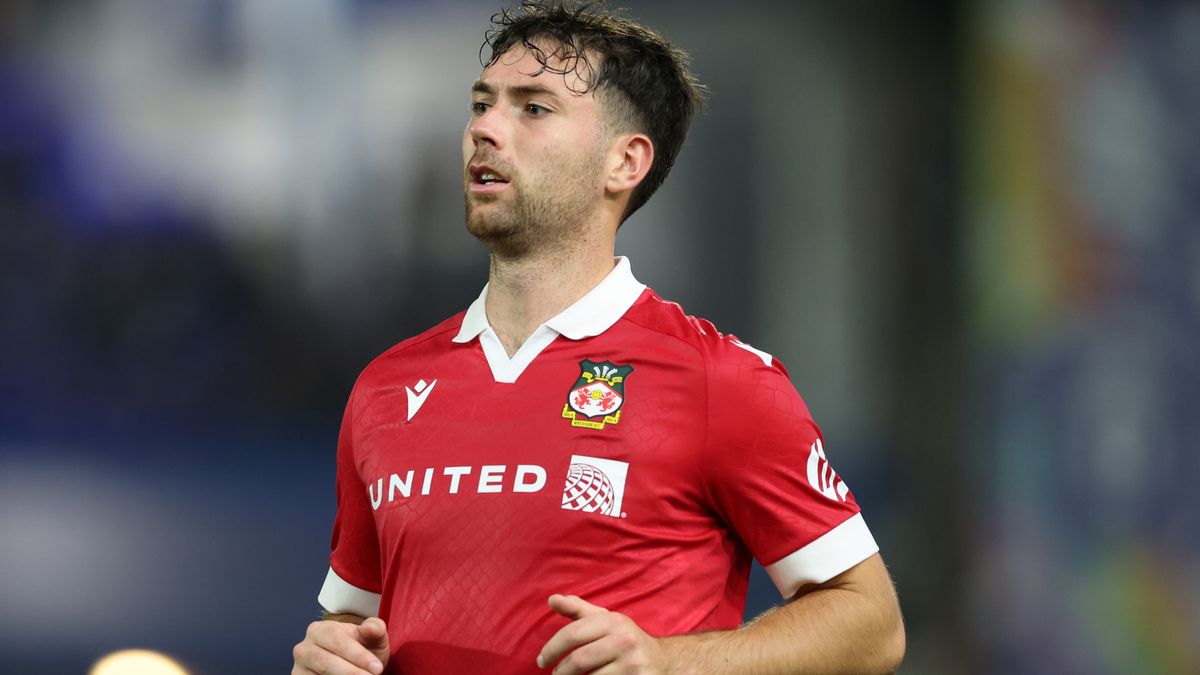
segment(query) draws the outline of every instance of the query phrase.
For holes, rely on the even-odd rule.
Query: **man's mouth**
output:
[[[502,189],[508,185],[509,181],[508,177],[488,165],[478,164],[469,167],[470,187],[471,191],[476,192],[494,192]]]

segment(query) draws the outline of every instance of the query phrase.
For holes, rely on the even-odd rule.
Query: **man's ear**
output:
[[[654,158],[654,149],[651,141],[645,134],[633,133],[620,136],[614,144],[610,153],[609,172],[607,176],[605,187],[610,194],[618,194],[624,192],[631,192],[643,180],[650,169]]]

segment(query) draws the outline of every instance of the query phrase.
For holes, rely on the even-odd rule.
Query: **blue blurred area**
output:
[[[1197,500],[1200,313],[1200,9],[1185,1],[1134,5],[1000,2],[700,3],[677,1],[620,3],[690,51],[713,96],[662,191],[623,227],[618,249],[655,290],[783,360],[824,431],[830,457],[855,492],[897,582],[908,625],[908,673],[1200,673],[1200,504]],[[374,355],[468,305],[486,278],[486,253],[462,228],[459,140],[492,2],[13,0],[0,7],[0,599],[10,619],[0,633],[0,673],[81,673],[106,652],[138,646],[172,653],[198,674],[285,672],[327,569],[337,423],[354,377]],[[772,583],[756,568],[747,616],[778,602]]]
[[[19,630],[5,638],[3,672],[83,673],[101,654],[139,646],[161,650],[196,666],[196,672],[282,672],[288,667],[289,651],[270,647],[288,644],[315,615],[312,596],[296,591],[314,586],[323,579],[327,540],[314,534],[332,526],[331,461],[321,453],[335,435],[320,428],[290,435],[261,436],[158,433],[115,440],[78,439],[4,443],[0,472],[0,529],[5,535],[5,552],[0,556],[6,575],[5,604],[20,614]]]

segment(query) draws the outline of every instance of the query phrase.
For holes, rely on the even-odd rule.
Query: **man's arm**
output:
[[[304,639],[293,648],[294,664],[291,675],[379,675],[388,661],[389,649],[386,627],[383,621],[377,618],[367,618],[353,614],[323,612],[323,619],[310,624]]]
[[[671,674],[720,673],[786,674],[891,673],[898,669],[905,651],[904,629],[895,592],[880,556],[876,554],[825,583],[802,589],[793,600],[764,614],[739,629],[660,638],[649,636],[626,616],[597,607],[573,596],[551,596],[551,606],[574,621],[554,635],[537,659],[539,666],[546,667],[561,659],[554,671],[556,675],[587,673],[611,663],[614,672]]]

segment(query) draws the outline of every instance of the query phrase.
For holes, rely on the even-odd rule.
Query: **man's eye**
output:
[[[547,113],[550,111],[548,109],[536,104],[526,104],[526,111],[535,116],[539,116]]]
[[[471,110],[473,114],[479,115],[483,114],[489,109],[490,105],[483,102],[476,101],[471,103]]]

